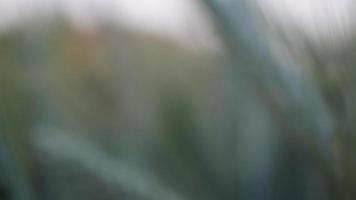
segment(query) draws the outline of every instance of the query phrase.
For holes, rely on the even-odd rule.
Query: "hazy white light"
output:
[[[219,43],[216,38],[211,24],[209,20],[198,3],[193,0],[141,0],[137,1],[129,0],[117,0],[117,6],[118,10],[117,15],[120,22],[129,28],[145,32],[158,33],[170,36],[187,46],[193,47],[200,46],[204,46],[207,48],[219,48]]]
[[[343,37],[353,31],[354,28],[352,2],[351,0],[256,0],[263,6],[261,6],[269,17],[273,18],[274,21],[280,23],[285,26],[292,26],[297,27],[306,33],[306,34],[314,39],[328,39],[336,37]]]
[[[219,43],[214,36],[213,30],[208,20],[198,5],[197,0],[0,0],[0,30],[5,30],[15,24],[22,23],[27,20],[43,14],[52,14],[60,11],[66,15],[71,21],[84,27],[94,26],[97,21],[101,20],[134,30],[160,34],[191,47],[202,46],[213,48],[219,47]],[[350,0],[254,0],[259,2],[268,15],[284,25],[298,27],[303,30],[315,39],[322,37],[327,38],[345,34],[353,31],[351,12]]]

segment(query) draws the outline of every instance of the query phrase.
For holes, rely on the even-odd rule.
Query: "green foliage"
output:
[[[207,0],[203,2],[210,13],[225,48],[221,55],[215,55],[193,52],[156,37],[131,33],[106,27],[94,32],[86,32],[59,22],[44,29],[35,27],[10,35],[3,35],[0,44],[0,128],[1,140],[0,153],[1,185],[11,192],[7,199],[32,199],[32,192],[37,199],[65,200],[76,199],[144,199],[160,200],[231,199],[353,199],[356,182],[353,173],[355,167],[353,159],[355,144],[353,118],[353,75],[340,71],[329,71],[321,61],[329,62],[327,58],[313,53],[323,50],[308,49],[317,69],[309,74],[298,73],[286,70],[272,55],[262,32],[256,24],[244,0],[228,1]],[[354,62],[351,57],[347,64],[352,66]]]

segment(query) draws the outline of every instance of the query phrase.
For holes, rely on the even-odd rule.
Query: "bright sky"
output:
[[[94,20],[112,20],[113,23],[135,30],[157,33],[181,42],[194,46],[197,41],[200,45],[204,44],[213,47],[219,44],[215,41],[214,43],[214,35],[208,21],[194,0],[0,0],[0,29],[6,30],[9,26],[30,18],[34,16],[51,14],[58,10],[64,12],[71,20],[89,27]],[[261,3],[267,13],[277,21],[286,25],[295,25],[300,27],[312,37],[317,37],[325,35],[329,36],[331,30],[334,37],[349,30],[352,22],[351,11],[352,11],[351,0],[255,0]]]
[[[328,37],[343,37],[351,32],[355,29],[354,15],[354,11],[353,7],[356,5],[353,0],[257,0],[268,14],[277,21],[285,26],[296,26],[301,28],[307,34],[314,39],[319,38],[331,39]]]

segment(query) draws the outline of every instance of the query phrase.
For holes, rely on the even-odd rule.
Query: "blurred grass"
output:
[[[71,26],[62,21],[54,22],[47,27],[37,26],[2,35],[0,41],[0,131],[2,142],[0,151],[1,185],[9,193],[5,199],[32,199],[32,192],[39,199],[155,199],[352,199],[356,196],[353,189],[356,183],[354,157],[355,151],[353,100],[354,96],[352,47],[339,54],[319,54],[328,50],[308,46],[309,62],[301,61],[285,66],[274,57],[264,35],[243,0],[222,2],[210,0],[204,2],[225,46],[224,52],[213,54],[190,51],[161,38],[103,26],[94,32],[87,32]],[[287,67],[299,67],[306,62],[312,69],[306,74],[283,70]],[[327,68],[330,63],[344,66],[339,68]]]

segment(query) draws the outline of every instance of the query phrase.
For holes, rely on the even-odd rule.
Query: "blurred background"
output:
[[[304,200],[324,199],[351,200],[356,198],[356,67],[356,27],[354,9],[356,4],[351,0],[132,0],[0,0],[0,199],[9,200],[198,200],[276,200]]]

